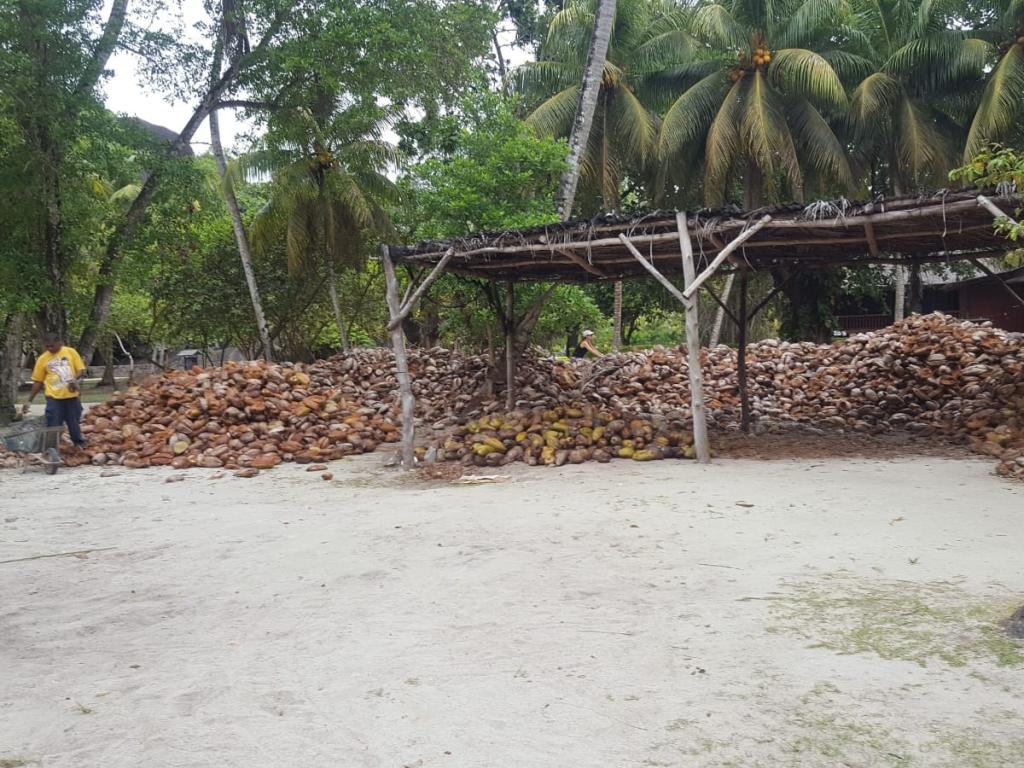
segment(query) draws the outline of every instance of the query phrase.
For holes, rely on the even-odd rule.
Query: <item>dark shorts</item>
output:
[[[56,427],[66,424],[71,441],[75,444],[81,446],[85,444],[79,425],[82,413],[82,405],[79,397],[59,399],[46,398],[45,417],[47,427]]]

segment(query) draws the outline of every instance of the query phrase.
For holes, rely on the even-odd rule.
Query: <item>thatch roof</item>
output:
[[[731,257],[732,267],[743,263],[757,270],[797,264],[810,268],[838,265],[951,261],[1001,253],[1011,246],[993,231],[993,215],[977,203],[977,192],[946,192],[861,203],[842,200],[747,211],[732,207],[715,210],[699,210],[687,214],[688,227],[698,262],[709,262],[725,245],[766,214],[772,218]],[[682,271],[675,211],[656,211],[631,217],[609,215],[516,231],[481,233],[458,238],[388,248],[395,263],[422,266],[435,265],[450,248],[455,252],[447,271],[492,280],[531,280],[583,282],[648,275],[618,238],[622,233],[666,275]],[[1011,215],[1022,199],[993,198]]]

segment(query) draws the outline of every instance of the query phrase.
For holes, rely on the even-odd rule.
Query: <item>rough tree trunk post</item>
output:
[[[894,321],[899,322],[903,320],[905,316],[906,273],[906,269],[901,265],[896,265],[895,272]]]
[[[697,461],[703,463],[710,463],[710,451],[708,440],[706,414],[703,391],[703,379],[700,355],[700,342],[698,313],[699,301],[696,295],[684,302],[686,321],[685,329],[686,334],[694,441]],[[687,225],[685,213],[679,211],[676,215],[684,276],[684,287],[689,287],[696,277],[692,246]]]
[[[390,316],[393,326],[390,331],[394,355],[401,402],[402,437],[401,442],[401,462],[404,469],[411,470],[415,465],[414,435],[415,431],[414,418],[415,402],[408,370],[408,365],[404,334],[401,324],[401,311],[398,281],[388,247],[384,244],[381,248],[381,259],[385,274],[387,301]]]
[[[21,314],[12,314],[5,318],[0,331],[1,336],[0,341],[0,426],[9,423],[16,416],[16,403],[21,374],[21,360],[24,319]]]
[[[617,352],[621,351],[622,343],[622,313],[623,291],[623,282],[620,280],[615,282],[614,287],[613,316],[613,339],[612,343],[613,351]]]
[[[709,347],[714,347],[718,345],[725,316],[725,310],[724,306],[720,306],[717,311],[711,334],[709,341]],[[722,294],[721,299],[722,305],[727,305],[735,277],[735,273],[730,273],[727,278]]]
[[[209,116],[209,123],[211,138],[211,147],[222,183],[222,191],[229,213],[240,258],[252,305],[264,357],[269,362],[273,362],[273,349],[252,262],[250,247],[234,188],[228,180],[226,159],[220,137],[218,113],[214,109]]]
[[[510,412],[515,408],[516,397],[515,388],[515,326],[514,303],[514,284],[513,280],[507,280],[506,285],[505,350],[506,362],[506,410]]]
[[[581,85],[580,97],[569,141],[568,167],[561,180],[556,201],[561,218],[566,221],[571,215],[580,172],[580,162],[589,138],[602,82],[602,78],[616,11],[616,0],[598,0],[593,31]]]
[[[922,309],[923,288],[923,284],[921,276],[921,264],[915,263],[910,267],[909,286],[909,306],[911,313],[921,313]]]
[[[747,383],[747,364],[746,359],[748,312],[747,305],[749,274],[747,269],[742,269],[740,273],[738,324],[738,356],[737,369],[738,383],[741,405],[741,419],[740,423],[741,431],[748,432],[750,427],[750,407]]]

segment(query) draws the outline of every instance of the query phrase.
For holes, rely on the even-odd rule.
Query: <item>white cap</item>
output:
[[[584,338],[595,335],[594,334],[594,332],[590,330],[584,330],[582,334]]]

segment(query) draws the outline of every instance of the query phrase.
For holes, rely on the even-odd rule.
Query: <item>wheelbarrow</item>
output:
[[[21,464],[24,469],[30,455],[38,454],[37,462],[42,465],[45,472],[50,475],[55,474],[62,463],[58,448],[64,429],[63,425],[55,427],[46,427],[45,418],[39,417],[18,422],[5,429],[0,431],[0,439],[7,449],[24,457]]]

